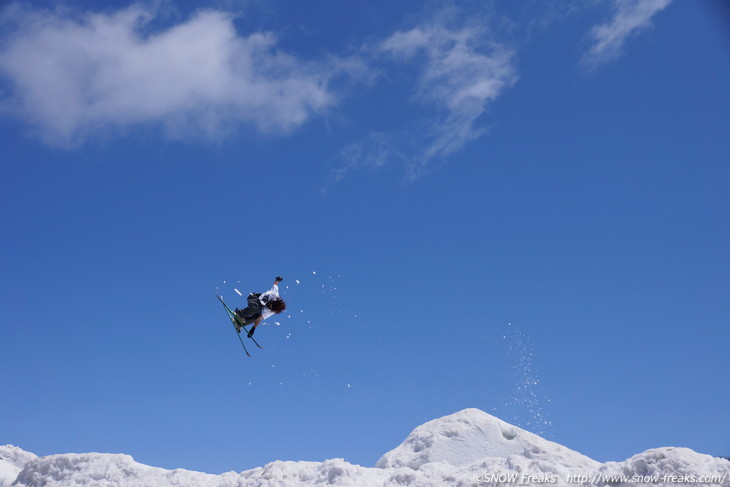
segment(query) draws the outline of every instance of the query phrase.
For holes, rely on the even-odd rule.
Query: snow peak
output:
[[[516,484],[520,485],[541,484],[552,484],[557,483],[558,478],[556,474],[542,474],[538,475],[523,473],[512,473],[508,474],[504,473],[490,473],[492,474],[476,475],[475,478],[475,483],[494,484]]]

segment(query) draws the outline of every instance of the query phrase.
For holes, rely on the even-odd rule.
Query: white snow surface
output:
[[[402,444],[384,455],[373,468],[354,465],[340,459],[312,462],[276,461],[251,470],[214,475],[180,469],[170,470],[139,464],[129,455],[93,453],[52,455],[41,458],[10,445],[0,446],[0,487],[63,487],[67,486],[132,487],[157,487],[178,486],[201,487],[304,487],[327,486],[354,487],[415,487],[521,485],[580,486],[576,476],[590,478],[584,484],[618,486],[651,485],[659,487],[694,485],[730,487],[730,461],[697,453],[689,449],[671,447],[648,450],[621,462],[600,463],[567,448],[509,424],[477,409],[467,409],[418,426]],[[716,476],[713,481],[701,484],[698,476]],[[636,482],[639,476],[645,483]],[[647,482],[648,476],[657,476]]]
[[[466,465],[486,457],[508,458],[514,455],[520,455],[538,462],[555,463],[572,468],[588,470],[598,468],[598,463],[583,455],[498,419],[477,409],[466,409],[454,414],[428,422],[416,428],[400,446],[382,456],[375,466],[380,468],[399,467],[404,466],[416,470],[426,463],[438,462],[458,466]]]
[[[0,487],[6,487],[11,485],[25,465],[38,456],[11,445],[0,446]]]

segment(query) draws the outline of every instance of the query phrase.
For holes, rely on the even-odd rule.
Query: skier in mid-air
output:
[[[247,336],[250,337],[254,334],[256,328],[262,321],[267,319],[273,315],[283,312],[286,308],[286,303],[279,295],[278,283],[282,281],[282,277],[277,276],[271,289],[263,294],[259,293],[250,293],[247,299],[248,306],[243,309],[235,308],[235,313],[245,325],[253,324],[253,327],[248,331]],[[237,321],[235,325],[238,332],[240,333],[242,327]]]

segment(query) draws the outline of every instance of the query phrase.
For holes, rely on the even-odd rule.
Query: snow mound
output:
[[[632,479],[641,478],[648,483],[659,485],[676,485],[680,484],[693,485],[713,485],[730,486],[730,461],[695,452],[689,448],[669,447],[651,449],[636,455],[623,462],[608,462],[599,468],[599,475],[604,479]],[[619,482],[611,484],[616,486],[635,485],[631,482]],[[713,478],[700,480],[700,476]]]
[[[148,466],[135,462],[130,455],[119,454],[87,453],[83,454],[67,454],[46,456],[29,461],[20,472],[14,485],[23,486],[92,486],[96,487],[149,486],[236,486],[239,476],[235,474],[214,475],[180,469],[172,470]]]
[[[557,463],[565,467],[589,470],[595,470],[600,464],[581,454],[505,422],[478,409],[471,408],[428,422],[416,428],[400,446],[382,456],[375,466],[380,468],[405,467],[417,470],[425,464],[437,462],[458,466],[467,465],[485,457],[496,458],[508,458],[514,455],[537,461],[542,460],[549,463]]]
[[[8,487],[13,483],[26,463],[38,457],[13,445],[0,446],[0,487]]]
[[[351,464],[342,459],[311,462],[278,461],[240,473],[232,472],[216,475],[179,469],[169,470],[136,463],[129,455],[92,453],[55,455],[40,458],[13,446],[0,447],[0,487],[68,487],[73,486],[118,487],[419,487],[520,485],[525,486],[556,485],[560,486],[587,485],[622,487],[650,484],[655,487],[687,485],[730,487],[730,461],[696,453],[686,448],[664,448],[649,450],[622,462],[599,463],[572,450],[511,425],[477,409],[468,409],[418,426],[402,444],[382,457],[374,468]],[[702,483],[701,475],[715,477]]]
[[[14,486],[33,487],[67,486],[120,487],[279,487],[300,486],[312,487],[321,486],[387,486],[388,473],[384,471],[350,464],[341,459],[327,460],[323,462],[273,462],[262,468],[257,468],[240,473],[231,472],[215,475],[181,469],[171,470],[148,466],[135,462],[131,456],[120,454],[87,453],[55,455],[35,459],[27,463],[18,476]]]

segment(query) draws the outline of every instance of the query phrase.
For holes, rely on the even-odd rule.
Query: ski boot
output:
[[[237,332],[240,333],[243,328],[243,327],[239,321],[239,320],[243,320],[242,319],[239,313],[239,309],[237,308],[236,307],[235,312],[236,317],[232,318],[232,321],[235,327]]]

